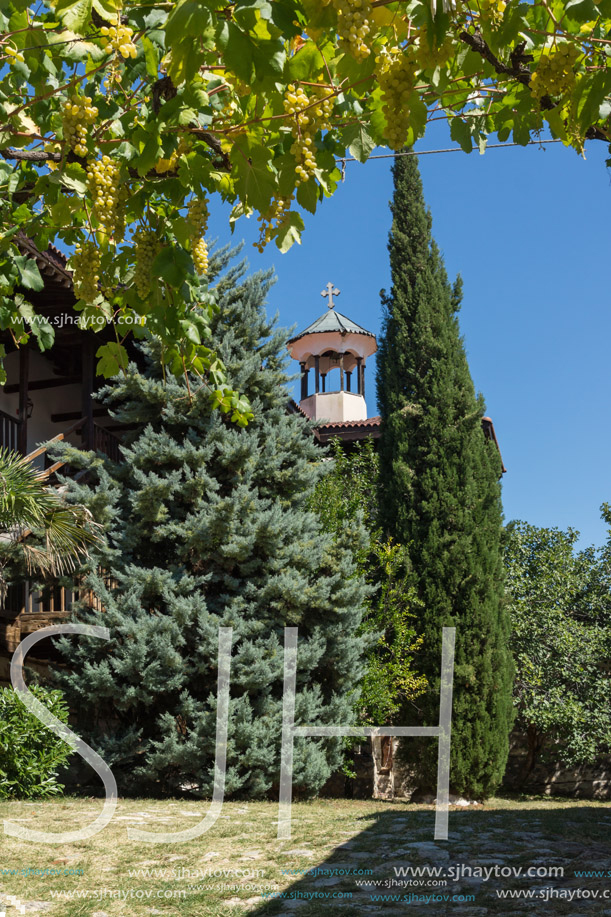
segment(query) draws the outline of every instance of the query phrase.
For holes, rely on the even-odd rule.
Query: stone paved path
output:
[[[254,914],[287,917],[298,910],[300,916],[333,914],[342,917],[405,914],[417,917],[445,914],[455,917],[537,917],[551,913],[571,917],[611,917],[611,820],[596,808],[489,812],[484,809],[451,812],[448,841],[433,841],[433,813],[414,812],[413,819],[393,819],[392,812],[379,818],[377,824],[332,849],[325,860],[315,859],[319,870],[342,870],[350,874],[307,877],[291,886],[288,893],[304,896],[291,901],[277,901],[259,907]],[[330,899],[322,894],[351,893],[351,897]],[[586,871],[599,871],[601,876],[575,874]],[[320,893],[322,897],[306,900],[311,893]]]

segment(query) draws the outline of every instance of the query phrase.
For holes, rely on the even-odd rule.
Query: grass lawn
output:
[[[434,808],[398,802],[329,800],[293,804],[292,840],[279,842],[276,836],[277,803],[225,803],[220,819],[206,835],[187,843],[157,844],[128,841],[126,828],[131,825],[153,831],[181,830],[198,822],[208,810],[206,802],[121,800],[109,826],[86,842],[40,846],[2,835],[0,865],[0,914],[45,913],[52,917],[132,917],[138,915],[201,917],[216,915],[320,915],[451,914],[461,917],[492,915],[611,915],[611,803],[526,798],[519,800],[495,799],[483,806],[451,810],[448,842],[433,842]],[[0,815],[23,826],[48,831],[74,830],[92,821],[101,810],[101,800],[68,797],[46,802],[13,802],[0,804]],[[540,898],[499,898],[497,892],[533,890]],[[399,875],[400,867],[429,867],[429,875]],[[576,877],[576,871],[609,869],[608,877]],[[543,870],[554,867],[556,875],[525,877],[526,869]],[[284,893],[293,897],[265,899],[264,892]],[[304,874],[316,867],[321,871],[316,876]],[[413,896],[437,896],[427,902]],[[43,874],[44,870],[60,871],[61,875]]]

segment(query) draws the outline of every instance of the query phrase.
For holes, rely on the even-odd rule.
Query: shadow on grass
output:
[[[364,823],[362,832],[347,842],[340,841],[325,860],[318,862],[287,842],[278,862],[280,872],[297,878],[279,897],[265,900],[248,915],[288,915],[298,913],[304,917],[337,914],[348,917],[364,914],[408,913],[414,915],[453,914],[472,917],[509,914],[514,915],[611,915],[611,806],[524,797],[498,799],[488,805],[450,811],[448,841],[434,841],[434,809],[387,806],[389,810],[357,819]]]

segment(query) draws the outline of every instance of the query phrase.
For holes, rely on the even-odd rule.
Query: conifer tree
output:
[[[453,791],[475,798],[488,796],[499,784],[505,768],[512,717],[511,693],[512,663],[508,647],[509,625],[503,597],[503,566],[501,548],[502,512],[500,490],[501,463],[497,449],[482,433],[483,398],[475,393],[458,324],[461,289],[460,278],[450,286],[439,250],[431,236],[432,219],[425,206],[416,156],[396,157],[394,168],[393,222],[389,240],[392,287],[390,294],[383,293],[384,321],[378,356],[378,400],[382,423],[380,446],[381,484],[379,491],[381,519],[387,534],[408,546],[422,606],[421,621],[424,643],[418,659],[431,687],[418,703],[420,724],[433,726],[438,722],[442,626],[456,626],[456,648],[450,781]],[[408,739],[404,744],[406,756],[418,761],[422,788],[433,789],[436,781],[437,741]]]
[[[111,639],[63,638],[68,671],[59,676],[76,719],[76,729],[110,764],[122,792],[176,792],[187,787],[196,795],[209,795],[213,786],[219,626],[233,627],[226,795],[261,797],[276,790],[279,778],[285,626],[299,627],[296,724],[350,724],[362,674],[365,638],[358,635],[366,589],[353,557],[363,538],[357,524],[340,545],[325,533],[308,503],[320,473],[320,456],[304,418],[288,412],[285,333],[265,317],[264,302],[271,281],[268,274],[245,278],[242,266],[230,268],[217,283],[218,313],[213,317],[211,346],[223,357],[231,385],[250,399],[255,418],[243,429],[213,408],[209,390],[192,378],[190,392],[182,380],[163,379],[159,359],[148,349],[145,369],[133,365],[104,390],[103,397],[118,420],[134,427],[125,434],[122,463],[64,446],[70,465],[89,469],[89,482],[71,485],[71,500],[88,505],[107,533],[104,543],[95,551],[87,582],[104,607],[102,614],[80,606],[77,619],[110,627]],[[293,786],[303,793],[314,794],[342,763],[342,739],[296,739]],[[209,267],[212,273],[227,266],[227,252]]]

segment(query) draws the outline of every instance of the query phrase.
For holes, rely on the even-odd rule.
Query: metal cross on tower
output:
[[[321,296],[330,298],[327,304],[329,309],[334,309],[335,304],[332,297],[340,295],[340,290],[334,287],[334,286],[330,281],[326,286],[326,288],[321,292]]]

